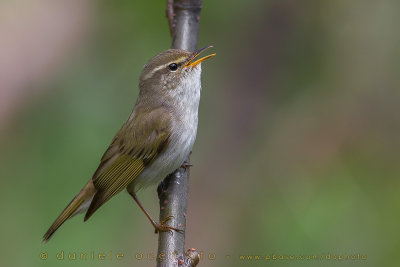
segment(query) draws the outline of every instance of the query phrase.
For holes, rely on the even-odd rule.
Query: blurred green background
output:
[[[193,153],[186,235],[186,245],[205,252],[200,266],[304,266],[341,265],[398,266],[400,249],[399,213],[400,191],[400,110],[399,73],[400,67],[399,2],[394,0],[374,1],[281,1],[213,1],[203,0],[199,46],[214,45],[217,56],[203,64],[203,86],[198,137]],[[41,243],[41,237],[56,217],[92,175],[112,137],[129,115],[138,94],[138,79],[142,66],[153,56],[169,47],[171,42],[165,15],[165,1],[14,0],[0,2],[0,118],[1,236],[2,266],[155,266],[155,260],[146,258],[148,253],[156,253],[157,239],[150,224],[125,191],[104,205],[86,224],[79,215],[65,224],[48,244]],[[265,260],[266,255],[279,255],[365,255],[367,260]],[[139,193],[139,197],[154,217],[158,217],[158,198],[153,187]],[[68,253],[93,253],[107,253],[106,260],[68,260]],[[263,260],[240,259],[240,255],[259,255]],[[56,254],[65,252],[65,260],[56,260]],[[126,256],[120,262],[115,259],[117,252]],[[40,259],[40,252],[47,252],[48,259]],[[142,253],[142,261],[134,258]],[[111,250],[114,256],[112,260],[108,258]]]

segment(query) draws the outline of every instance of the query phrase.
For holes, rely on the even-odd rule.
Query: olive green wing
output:
[[[85,221],[103,204],[130,184],[154,159],[159,154],[169,145],[170,133],[169,128],[171,120],[169,113],[164,109],[160,108],[149,112],[137,110],[123,126],[114,138],[111,144],[103,156],[99,166],[92,178],[94,186],[97,191],[85,216]]]

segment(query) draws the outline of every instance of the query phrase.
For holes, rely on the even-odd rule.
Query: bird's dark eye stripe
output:
[[[172,63],[168,65],[168,69],[171,71],[176,71],[178,69],[178,65],[176,63]]]

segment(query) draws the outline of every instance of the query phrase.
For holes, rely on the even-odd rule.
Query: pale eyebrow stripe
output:
[[[161,65],[155,68],[148,74],[144,77],[144,79],[148,79],[152,77],[156,72],[164,68],[170,64],[173,63],[179,64],[185,61],[186,61],[186,57],[179,57],[181,58],[176,59],[178,60],[172,61],[164,65]]]

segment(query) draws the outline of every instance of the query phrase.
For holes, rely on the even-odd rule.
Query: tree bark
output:
[[[197,46],[200,16],[202,0],[167,0],[167,15],[172,36],[172,48],[190,51],[194,51]],[[186,231],[186,214],[188,198],[189,180],[189,168],[183,168],[181,167],[173,173],[166,177],[158,186],[158,194],[160,202],[160,221],[171,215],[174,217],[168,222],[173,226]],[[188,266],[196,266],[199,260],[198,253],[193,249],[189,249],[184,255],[185,239],[185,232],[159,232],[157,267]],[[185,162],[189,165],[190,157],[189,155]]]

